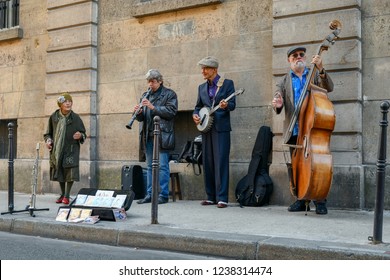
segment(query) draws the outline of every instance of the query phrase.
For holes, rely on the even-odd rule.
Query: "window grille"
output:
[[[19,25],[19,9],[20,3],[19,5],[20,0],[0,0],[0,29],[2,29],[14,27]]]

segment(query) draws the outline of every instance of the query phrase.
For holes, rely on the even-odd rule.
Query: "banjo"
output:
[[[202,108],[199,112],[199,116],[201,120],[199,124],[198,123],[197,128],[200,132],[205,133],[209,131],[213,125],[214,117],[212,114],[220,108],[220,107],[219,103],[216,107],[212,108],[206,107],[206,106]],[[224,100],[227,102],[233,97],[244,93],[245,89],[241,88],[239,89],[234,92],[227,98]]]

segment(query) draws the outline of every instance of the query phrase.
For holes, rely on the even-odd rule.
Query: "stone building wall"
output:
[[[331,147],[334,165],[334,171],[332,188],[328,197],[329,205],[336,205],[340,207],[348,207],[357,208],[361,206],[359,200],[364,183],[362,176],[362,123],[358,120],[362,119],[362,105],[361,72],[362,68],[361,43],[361,20],[360,1],[350,0],[352,1],[329,1],[325,3],[317,1],[308,4],[308,1],[274,1],[273,46],[273,71],[277,81],[280,73],[286,72],[286,50],[293,45],[306,45],[308,58],[317,53],[319,47],[327,35],[331,33],[328,25],[334,18],[342,22],[340,37],[330,49],[322,52],[324,66],[334,81],[335,87],[333,92],[329,93],[329,97],[333,102],[336,115],[336,124],[331,139]],[[283,115],[274,118],[274,129],[277,134],[275,151],[276,157],[281,165],[275,164],[274,173],[279,174],[285,173],[284,160],[282,148],[282,127]],[[281,180],[280,185],[288,186],[287,182]],[[284,189],[287,197],[289,191]],[[275,176],[279,178],[284,176]]]
[[[29,193],[36,142],[41,141],[48,117],[55,108],[55,98],[60,91],[70,91],[74,99],[74,111],[81,115],[87,127],[89,138],[82,148],[81,181],[75,184],[73,192],[82,187],[119,188],[121,166],[125,164],[145,164],[139,162],[138,137],[138,123],[130,131],[124,127],[131,118],[132,109],[147,86],[144,77],[149,68],[158,68],[164,76],[164,84],[177,91],[180,111],[176,122],[176,154],[186,141],[198,134],[190,118],[196,98],[198,85],[203,82],[197,62],[204,56],[215,55],[220,59],[220,73],[234,80],[236,88],[246,88],[244,95],[237,97],[237,108],[232,114],[232,139],[230,181],[230,201],[234,202],[234,189],[237,182],[246,174],[257,131],[263,125],[271,126],[275,134],[273,160],[271,171],[275,186],[271,204],[288,205],[293,199],[288,190],[288,182],[281,145],[283,116],[275,116],[270,105],[275,83],[287,69],[286,51],[291,45],[302,44],[307,46],[309,54],[314,52],[330,30],[327,26],[330,20],[337,18],[344,24],[339,39],[324,55],[325,67],[330,73],[335,83],[335,91],[329,95],[335,107],[337,120],[331,143],[334,165],[334,177],[329,199],[329,206],[348,208],[372,208],[375,197],[375,177],[381,100],[388,98],[389,43],[390,8],[387,0],[369,2],[357,0],[329,1],[267,0],[179,0],[175,1],[155,0],[23,0],[20,9],[20,27],[24,36],[19,38],[20,32],[0,30],[0,119],[18,119],[17,158],[15,162],[15,189]],[[195,176],[191,166],[174,163],[171,167],[179,171],[184,199],[204,199],[204,190],[201,176]],[[48,152],[42,149],[40,188],[41,192],[57,192],[57,184],[48,181]],[[0,189],[7,189],[7,173],[0,172]],[[7,170],[7,159],[0,159],[0,170]],[[386,188],[386,207],[390,208],[389,188]]]
[[[49,43],[47,31],[47,0],[27,0],[20,3],[20,21],[19,28],[11,28],[7,30],[0,30],[1,35],[0,48],[0,119],[4,121],[17,118],[17,159],[14,164],[15,174],[15,187],[16,191],[30,192],[31,177],[33,162],[36,152],[36,143],[42,140],[42,136],[46,125],[44,109],[45,105],[46,53]],[[8,159],[0,159],[0,188],[4,190],[8,189]],[[21,36],[8,36],[11,30],[17,30]]]

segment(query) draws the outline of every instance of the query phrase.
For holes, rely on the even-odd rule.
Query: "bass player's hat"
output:
[[[199,61],[198,64],[199,65],[203,67],[218,68],[219,66],[219,64],[218,59],[212,56],[207,56]]]
[[[292,54],[297,51],[301,51],[306,52],[306,48],[302,46],[294,46],[290,48],[287,52],[287,57],[288,57]]]

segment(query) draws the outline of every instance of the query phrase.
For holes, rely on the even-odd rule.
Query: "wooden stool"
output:
[[[171,189],[171,193],[170,191],[172,198],[173,202],[177,201],[176,200],[176,195],[178,195],[180,200],[182,200],[181,188],[180,185],[179,172],[171,172],[170,175]]]

